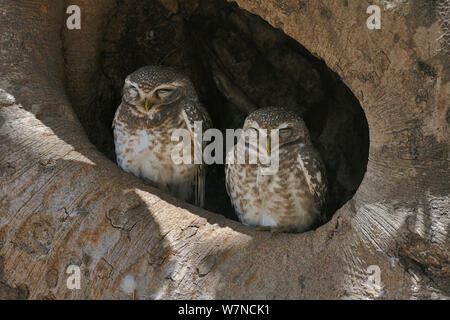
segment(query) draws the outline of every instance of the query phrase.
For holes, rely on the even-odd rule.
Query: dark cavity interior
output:
[[[121,100],[121,89],[126,76],[142,66],[156,64],[161,64],[181,67],[190,76],[196,87],[200,99],[210,113],[215,127],[221,130],[241,127],[250,107],[279,106],[293,107],[302,115],[310,131],[313,142],[325,161],[330,191],[327,212],[328,218],[354,195],[363,178],[367,166],[369,141],[368,125],[363,111],[357,99],[335,73],[328,69],[324,62],[313,56],[297,42],[260,18],[241,9],[235,4],[220,0],[161,0],[157,1],[126,0],[118,2],[118,8],[109,21],[102,45],[100,73],[92,81],[93,93],[90,106],[76,111],[91,140],[105,155],[114,161],[114,146],[111,125],[115,111]],[[223,165],[211,165],[209,169],[207,181],[206,209],[236,219],[225,189]]]

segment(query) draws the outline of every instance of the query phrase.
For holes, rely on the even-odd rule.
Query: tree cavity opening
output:
[[[210,113],[214,126],[224,132],[228,128],[241,128],[250,104],[257,107],[280,106],[293,108],[301,114],[309,129],[313,143],[322,156],[326,165],[329,188],[327,214],[328,218],[354,195],[362,180],[367,167],[369,143],[368,125],[363,111],[357,99],[339,77],[326,66],[324,62],[313,56],[297,42],[259,17],[241,9],[234,3],[228,3],[224,0],[162,0],[157,1],[125,0],[118,2],[118,7],[108,23],[102,45],[100,72],[91,84],[96,89],[91,98],[89,108],[76,111],[90,139],[105,155],[114,161],[114,146],[111,126],[115,111],[121,100],[121,91],[125,77],[144,65],[162,64],[181,67],[189,75],[195,86],[200,100]],[[224,165],[211,165],[208,170],[206,196],[206,209],[236,220],[225,187]],[[232,86],[224,89],[222,78]]]

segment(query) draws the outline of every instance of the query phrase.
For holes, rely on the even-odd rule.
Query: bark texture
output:
[[[330,222],[315,231],[297,235],[259,232],[167,196],[124,173],[89,142],[72,109],[88,104],[90,78],[96,74],[103,31],[118,4],[112,0],[91,1],[85,0],[69,1],[83,8],[82,30],[70,31],[65,28],[65,1],[0,0],[0,235],[0,298],[60,299],[237,298],[444,298],[450,295],[449,235],[449,150],[450,98],[448,0],[395,2],[381,1],[320,1],[236,0],[239,6],[260,16],[274,26],[282,29],[337,72],[361,103],[369,123],[370,145],[367,172],[355,196],[335,214]],[[373,3],[382,6],[382,29],[371,31],[366,28],[366,8]],[[68,265],[79,265],[82,271],[81,290],[69,290],[66,285]],[[379,287],[370,281],[367,267],[377,265],[382,273]],[[174,10],[176,1],[164,1]]]

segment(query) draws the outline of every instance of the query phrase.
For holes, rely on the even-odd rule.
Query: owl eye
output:
[[[246,130],[244,137],[245,135],[245,141],[247,148],[250,142],[252,142],[252,144],[258,142],[256,142],[258,138],[259,132],[256,128],[250,127]]]
[[[249,130],[250,132],[258,134],[259,133],[258,129],[254,128],[255,127],[250,127]]]
[[[279,135],[280,139],[285,139],[291,137],[293,130],[292,132],[292,128],[283,128],[279,130]]]
[[[137,89],[138,88],[136,88],[132,86],[128,88],[128,94],[131,98],[135,98],[139,93]]]
[[[170,96],[173,91],[174,90],[169,88],[165,88],[163,89],[159,89],[154,93],[161,99],[163,99],[169,96]]]
[[[249,127],[247,131],[247,133],[253,136],[254,136],[258,137],[259,133],[258,129],[257,129],[253,127]]]

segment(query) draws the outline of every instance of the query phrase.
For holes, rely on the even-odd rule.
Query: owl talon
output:
[[[287,228],[283,227],[264,226],[263,226],[258,226],[257,229],[259,231],[269,231],[273,234],[278,234],[287,232],[291,231]]]
[[[282,228],[279,228],[275,227],[270,230],[272,234],[278,234],[286,232],[286,229]]]
[[[269,226],[258,226],[257,229],[259,231],[269,231],[273,232],[273,227]]]
[[[149,179],[141,178],[144,183],[145,184],[151,186],[155,188],[159,188],[159,186],[157,184],[150,180]]]

